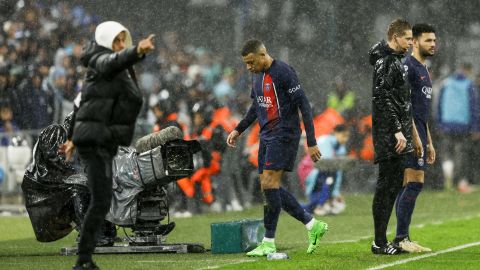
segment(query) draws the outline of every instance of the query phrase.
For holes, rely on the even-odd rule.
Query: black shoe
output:
[[[84,263],[80,265],[78,265],[78,264],[73,267],[72,270],[100,270],[100,268],[92,262],[86,262],[88,263]]]
[[[372,253],[376,254],[385,255],[398,255],[404,253],[404,252],[401,247],[392,243],[388,243],[383,246],[377,246],[373,241],[371,248]]]
[[[114,246],[114,238],[108,237],[103,237],[96,241],[96,247],[110,247]]]

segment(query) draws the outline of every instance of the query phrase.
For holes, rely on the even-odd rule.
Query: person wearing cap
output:
[[[129,31],[120,22],[108,21],[97,25],[95,32],[95,40],[88,43],[84,48],[81,58],[81,62],[87,69],[84,86],[81,92],[80,106],[75,113],[75,123],[68,133],[68,141],[60,147],[59,152],[66,155],[68,161],[71,157],[75,147],[86,170],[91,198],[88,210],[81,228],[77,262],[73,269],[99,269],[93,262],[92,257],[98,232],[110,207],[112,195],[112,160],[117,151],[118,146],[129,146],[132,140],[136,119],[142,105],[142,93],[138,86],[133,68],[134,64],[145,58],[145,54],[151,52],[154,48],[153,40],[154,34],[140,41],[136,46],[132,46],[132,39]]]

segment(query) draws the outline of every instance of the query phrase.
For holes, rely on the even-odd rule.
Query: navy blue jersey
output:
[[[405,67],[408,73],[408,79],[411,86],[411,98],[413,118],[415,122],[418,131],[423,143],[426,143],[426,138],[427,134],[426,127],[430,111],[430,105],[432,98],[432,84],[427,67],[419,62],[414,56],[408,55],[404,62]]]
[[[298,111],[301,110],[306,133],[308,146],[312,146],[316,145],[311,108],[297,77],[295,70],[287,64],[275,59],[269,69],[264,72],[252,74],[252,84],[251,97],[253,100],[252,105],[244,118],[236,128],[241,134],[257,117],[261,128],[261,138],[266,139],[284,137],[291,138],[300,136],[301,132]]]

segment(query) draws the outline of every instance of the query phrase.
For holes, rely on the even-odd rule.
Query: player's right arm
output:
[[[228,135],[227,140],[227,145],[231,147],[236,147],[236,141],[240,135],[241,134],[257,119],[257,115],[256,110],[255,101],[253,101],[252,104],[247,112],[246,116],[242,119],[235,129]]]
[[[106,53],[102,54],[96,58],[93,58],[89,64],[91,66],[98,72],[107,76],[111,76],[133,65],[141,60],[145,58],[145,54],[151,52],[154,48],[153,40],[154,36],[153,33],[146,38],[140,41],[137,46],[133,46],[122,50],[118,52]]]

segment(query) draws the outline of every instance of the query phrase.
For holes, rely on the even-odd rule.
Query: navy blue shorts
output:
[[[294,167],[299,144],[300,138],[292,138],[278,137],[280,138],[262,139],[261,137],[260,141],[258,157],[258,168],[259,174],[262,174],[264,169],[267,170],[277,170],[292,171]]]
[[[428,167],[426,162],[427,158],[426,145],[427,147],[427,134],[425,126],[421,126],[416,123],[417,130],[419,135],[422,142],[423,150],[423,157],[417,157],[414,152],[408,153],[405,159],[405,168],[409,168],[415,170],[420,170],[425,171]]]
[[[424,145],[423,150],[424,154],[423,157],[417,157],[415,154],[415,152],[412,152],[408,153],[405,159],[405,168],[409,168],[415,170],[420,170],[424,171],[427,169],[426,156],[426,148]]]

